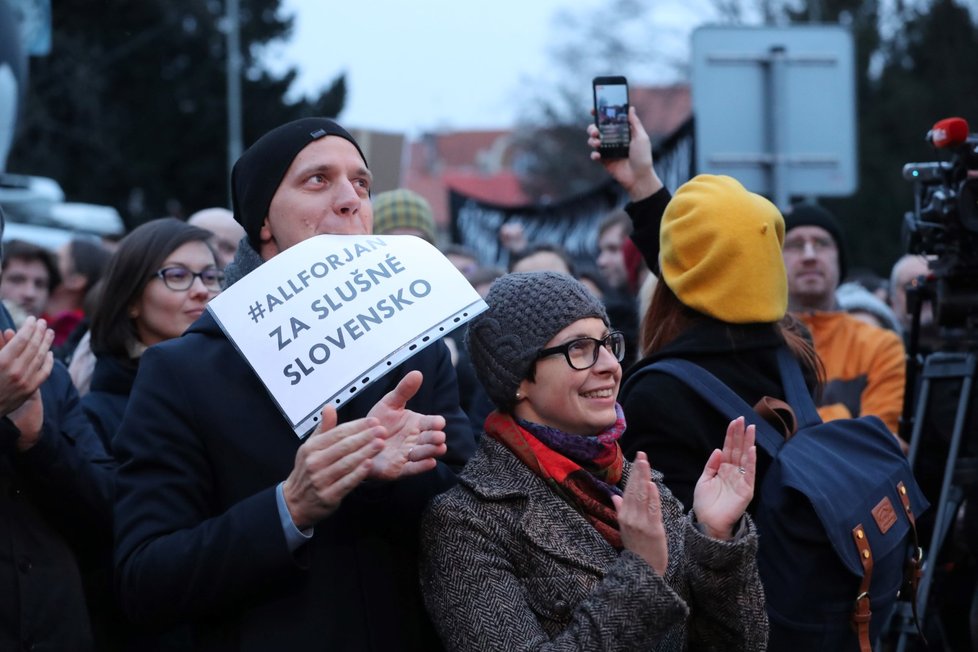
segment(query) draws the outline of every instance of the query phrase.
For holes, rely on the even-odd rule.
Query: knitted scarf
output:
[[[259,254],[251,245],[246,235],[240,241],[234,260],[225,267],[225,280],[224,289],[226,289],[262,264],[262,260]]]
[[[532,471],[547,482],[561,497],[578,510],[599,533],[618,551],[623,548],[615,509],[611,499],[611,495],[622,495],[617,485],[622,478],[623,458],[618,440],[625,428],[625,420],[620,406],[616,404],[617,419],[614,425],[595,436],[587,437],[568,434],[547,426],[516,419],[509,415],[493,411],[485,421],[485,433],[505,446]]]

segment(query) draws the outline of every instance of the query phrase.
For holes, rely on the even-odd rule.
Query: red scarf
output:
[[[530,432],[521,426],[511,416],[493,411],[485,421],[485,433],[505,446],[534,473],[543,479],[560,495],[580,512],[602,536],[618,551],[623,547],[615,509],[611,499],[613,493],[620,493],[616,486],[622,480],[623,456],[617,440],[624,428],[624,421],[620,414],[616,424],[597,437],[600,442],[595,456],[586,462],[588,468],[547,446]]]

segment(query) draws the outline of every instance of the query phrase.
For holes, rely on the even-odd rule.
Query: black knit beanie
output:
[[[521,381],[527,377],[539,351],[562,329],[578,320],[590,317],[600,318],[607,325],[609,321],[604,305],[582,283],[567,275],[554,272],[507,273],[493,283],[486,298],[489,309],[474,318],[469,324],[466,336],[466,342],[476,374],[495,406],[502,412],[511,413],[516,401],[515,395]]]
[[[231,178],[233,211],[235,219],[243,226],[253,248],[260,249],[259,235],[273,197],[292,162],[299,152],[311,142],[330,135],[342,137],[354,145],[366,164],[366,158],[355,139],[342,127],[331,119],[312,117],[293,121],[272,129],[261,137],[242,154],[233,167]]]
[[[838,253],[839,279],[840,284],[845,280],[847,272],[847,264],[845,240],[839,224],[833,215],[827,209],[815,204],[806,203],[802,204],[795,204],[790,211],[784,214],[785,226],[785,238],[793,228],[801,226],[817,226],[828,232],[835,242]]]

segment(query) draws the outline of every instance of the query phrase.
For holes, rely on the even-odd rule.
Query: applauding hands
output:
[[[660,497],[657,485],[651,480],[651,468],[645,453],[638,452],[622,497],[613,496],[612,500],[617,510],[620,531],[624,547],[642,557],[658,574],[663,575],[668,563],[668,553],[666,535],[662,518]]]
[[[723,541],[731,538],[734,526],[740,520],[753,496],[756,468],[755,426],[746,426],[742,416],[728,424],[723,449],[715,449],[708,460],[694,491],[693,511],[699,523],[703,525],[707,535]],[[651,468],[645,453],[638,452],[622,497],[613,496],[612,500],[616,508],[622,540],[625,548],[639,555],[661,576],[669,562],[658,487],[651,479]]]
[[[367,418],[376,418],[386,431],[385,444],[383,448],[372,461],[369,477],[378,480],[393,480],[403,476],[413,475],[434,469],[436,465],[436,459],[447,452],[444,417],[437,415],[424,415],[406,409],[406,404],[420,389],[423,378],[421,371],[409,372],[396,387],[371,409]]]
[[[43,420],[43,408],[38,387],[49,377],[53,364],[53,355],[50,350],[54,336],[44,320],[28,317],[18,332],[8,329],[0,333],[0,416],[8,416],[21,433],[17,443],[18,450],[24,451],[32,447],[38,441]]]
[[[694,490],[693,511],[697,519],[706,529],[708,535],[718,539],[729,539],[735,525],[740,519],[753,496],[756,468],[755,426],[745,426],[744,418],[740,417],[729,423],[722,450],[714,449]]]
[[[417,393],[424,379],[419,371],[412,371],[405,376],[396,387],[372,408],[367,417],[338,425],[336,410],[331,405],[323,409],[320,425],[298,449],[294,467],[284,485],[284,497],[294,523],[300,530],[310,527],[337,510],[343,498],[367,478],[388,481],[429,471],[436,466],[436,459],[447,452],[444,417],[437,415],[423,415],[407,409],[405,404]]]

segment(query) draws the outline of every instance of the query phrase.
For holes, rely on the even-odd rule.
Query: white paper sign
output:
[[[455,266],[428,242],[413,236],[356,236],[322,235],[304,241],[275,256],[213,299],[207,306],[223,330],[257,374],[297,435],[302,436],[317,424],[322,407],[330,403],[337,407],[406,359],[488,308],[485,303]]]

